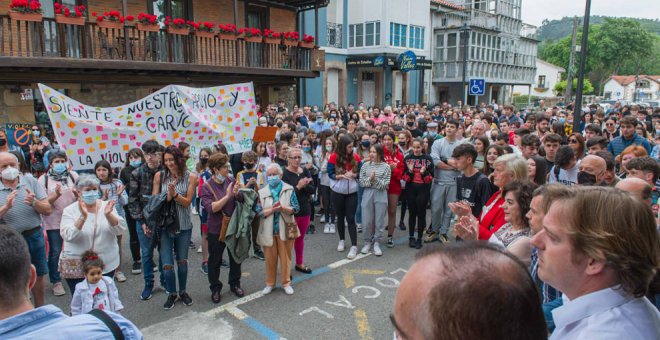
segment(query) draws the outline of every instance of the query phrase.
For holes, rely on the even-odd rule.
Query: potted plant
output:
[[[215,34],[214,35],[213,30],[214,24],[209,22],[197,23],[191,22],[190,25],[192,25],[195,30],[194,29],[194,34],[199,37],[204,38],[214,38]]]
[[[180,18],[171,19],[168,15],[164,23],[167,28],[167,32],[171,34],[180,35],[188,35],[190,32],[190,27],[184,19]]]
[[[279,44],[281,41],[281,33],[273,31],[274,30],[268,29],[264,29],[263,32],[263,40],[265,43],[272,44]]]
[[[92,16],[97,18],[96,23],[99,28],[112,29],[122,29],[124,25],[125,19],[121,14],[121,12],[117,10],[112,10],[114,11],[104,12],[103,15],[97,15],[93,11]]]
[[[218,35],[220,39],[225,40],[236,40],[237,38],[237,30],[235,25],[231,24],[220,24],[218,25],[219,31]]]
[[[299,37],[299,33],[295,31],[291,32],[285,32],[283,35],[284,40],[283,41],[286,46],[298,46]]]
[[[37,0],[12,0],[9,6],[10,10],[9,15],[12,20],[28,21],[37,22],[41,22],[43,18],[41,12],[41,3]]]
[[[56,22],[62,24],[77,25],[81,26],[85,24],[85,6],[74,6],[73,11],[69,8],[59,3],[54,3],[55,14],[55,18]]]
[[[262,42],[262,33],[260,29],[254,28],[244,28],[240,30],[239,29],[239,33],[243,33],[244,35],[244,40],[247,42]]]
[[[303,39],[303,40],[299,42],[299,46],[301,47],[310,49],[314,47],[314,37],[310,35],[304,34]]]
[[[158,20],[156,15],[149,14],[145,13],[139,13],[137,17],[138,21],[136,24],[138,30],[142,31],[153,32],[157,32],[160,30],[160,26],[158,24]]]

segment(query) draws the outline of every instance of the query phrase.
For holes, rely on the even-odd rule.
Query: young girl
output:
[[[399,150],[402,154],[404,158],[409,155],[412,151],[412,142],[413,140],[411,132],[406,129],[399,132],[398,135],[398,144]],[[406,182],[401,179],[401,186],[402,192],[400,195],[399,199],[401,203],[400,216],[399,228],[402,230],[406,230],[406,227],[404,221],[406,213],[408,209],[407,198],[403,191],[405,190]]]
[[[430,198],[430,191],[434,173],[434,164],[431,156],[423,153],[423,141],[420,139],[415,139],[412,144],[412,153],[406,156],[403,162],[405,165],[403,179],[407,182],[405,191],[410,205],[409,220],[409,246],[419,249],[422,247],[422,241],[423,231],[426,225],[426,208]],[[414,238],[415,228],[417,222],[417,239]]]
[[[332,234],[336,232],[335,223],[334,206],[331,197],[330,181],[327,168],[330,155],[335,151],[336,145],[336,139],[329,137],[324,139],[324,145],[321,154],[320,167],[320,183],[319,190],[323,207],[324,215],[322,218],[321,223],[325,222],[324,233],[328,234]]]
[[[133,263],[131,273],[135,275],[142,273],[141,266],[141,259],[140,246],[137,231],[137,224],[136,220],[132,218],[128,210],[128,206],[124,206],[124,211],[129,233],[130,250],[133,258]],[[130,179],[131,173],[145,163],[145,159],[142,150],[139,148],[134,148],[129,151],[125,166],[120,173],[120,180],[124,183],[130,183]],[[126,186],[126,190],[127,194],[130,194],[129,189],[130,186]]]
[[[387,247],[394,247],[393,235],[395,226],[397,205],[402,191],[401,183],[402,175],[404,170],[403,161],[404,158],[402,154],[394,143],[395,134],[391,132],[386,132],[381,136],[381,140],[384,147],[384,159],[390,167],[392,171],[390,178],[390,184],[388,190],[388,234]]]
[[[379,242],[382,235],[383,231],[387,226],[387,208],[388,204],[387,191],[390,181],[391,170],[389,165],[384,162],[384,153],[383,148],[379,143],[370,148],[369,161],[363,164],[360,171],[359,182],[360,186],[364,189],[361,202],[362,216],[364,231],[363,237],[365,244],[360,253],[367,254],[373,244],[373,251],[375,256],[381,256],[382,252],[379,246]]]
[[[125,212],[123,208],[128,202],[128,196],[121,180],[112,177],[113,172],[110,163],[104,159],[95,163],[95,172],[96,176],[100,181],[101,199],[105,201],[114,201],[117,214],[123,218],[125,218]],[[122,240],[122,235],[117,235],[117,241],[119,246],[120,266],[116,268],[114,277],[119,282],[125,282],[126,278],[121,269],[122,248],[121,244]]]
[[[205,182],[213,176],[207,164],[212,152],[210,148],[206,147],[200,150],[199,155],[199,160],[196,166],[196,171],[199,175],[199,184],[195,204],[199,213],[200,219],[201,245],[197,251],[198,253],[202,252],[203,262],[202,260],[201,270],[204,274],[208,274],[208,241],[206,236],[208,231],[206,222],[207,220],[207,213],[201,204],[201,189]]]
[[[490,144],[488,138],[485,136],[479,136],[475,138],[474,143],[478,155],[474,163],[474,167],[480,170],[482,170],[484,167],[486,157],[486,150]]]
[[[76,285],[74,294],[71,303],[71,315],[85,314],[95,309],[117,312],[125,308],[119,299],[118,290],[112,279],[102,275],[104,268],[104,263],[96,253],[92,251],[86,251],[81,257],[85,279]]]
[[[262,173],[266,173],[265,172],[266,167],[272,162],[272,160],[268,153],[266,143],[264,142],[257,143],[253,143],[252,151],[254,151],[258,156],[257,170]]]

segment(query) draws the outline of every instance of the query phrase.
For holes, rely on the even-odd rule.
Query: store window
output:
[[[400,24],[396,23],[390,23],[390,45],[396,47],[406,47],[407,25]]]

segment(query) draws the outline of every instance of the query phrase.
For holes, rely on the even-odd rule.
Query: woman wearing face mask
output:
[[[320,220],[321,223],[326,223],[324,229],[324,233],[329,234],[335,233],[335,222],[334,205],[331,196],[330,180],[328,174],[328,159],[335,150],[336,146],[336,141],[333,137],[329,136],[322,139],[323,147],[320,160],[320,178],[319,193],[321,196],[321,201],[323,208],[323,215]]]
[[[152,195],[156,195],[162,192],[167,192],[167,201],[176,203],[177,215],[180,231],[174,235],[164,231],[160,233],[160,255],[162,259],[162,268],[165,279],[166,289],[170,293],[164,305],[165,311],[173,308],[177,300],[181,300],[186,306],[192,305],[193,301],[186,291],[188,271],[188,253],[193,224],[192,223],[191,204],[199,181],[196,175],[187,170],[185,157],[180,149],[174,146],[169,146],[162,155],[162,163],[165,167],[164,171],[155,173]],[[173,254],[176,250],[177,274],[175,276]],[[177,276],[179,285],[178,296],[177,295]]]
[[[49,246],[48,259],[49,276],[50,282],[53,286],[52,291],[55,296],[60,296],[65,294],[65,292],[58,269],[59,256],[62,249],[62,238],[60,234],[60,225],[64,209],[76,201],[77,199],[74,192],[75,184],[78,177],[77,173],[69,170],[69,165],[67,157],[65,153],[61,151],[57,151],[49,153],[50,161],[50,167],[48,171],[37,180],[48,196],[48,200],[52,207],[52,211],[50,215],[42,215],[42,226],[46,231]]]
[[[60,227],[60,232],[63,239],[63,245],[61,260],[80,258],[83,253],[89,250],[95,251],[105,264],[103,275],[112,278],[120,263],[120,253],[117,241],[117,236],[122,234],[126,229],[126,220],[117,214],[115,207],[115,201],[104,201],[100,199],[101,195],[99,179],[92,175],[81,175],[78,179],[76,186],[80,199],[66,207],[63,212]],[[67,283],[72,294],[75,292],[75,286],[85,278],[82,274],[79,278],[66,279]]]
[[[266,286],[261,293],[268,294],[275,288],[278,262],[280,266],[281,284],[287,295],[291,295],[295,292],[291,286],[291,251],[294,240],[287,237],[286,222],[291,223],[294,219],[293,215],[299,212],[300,207],[293,187],[282,181],[283,169],[275,164],[270,164],[267,169],[268,186],[259,191],[259,203],[256,208],[260,217],[260,222],[258,234],[258,242],[261,246],[265,255],[266,277]]]
[[[142,273],[141,265],[141,261],[140,246],[137,231],[137,225],[136,220],[132,218],[127,205],[124,208],[124,215],[126,220],[129,233],[129,237],[130,249],[133,261],[131,273],[135,275]],[[120,173],[120,179],[123,183],[127,183],[125,189],[127,194],[130,196],[129,187],[131,173],[145,163],[144,154],[140,148],[133,148],[128,153],[128,154],[125,166]]]
[[[39,126],[36,125],[31,128],[32,134],[32,142],[30,146],[30,167],[31,171],[35,178],[37,178],[43,174],[46,170],[44,163],[44,156],[49,148],[44,145],[41,139],[41,130]]]
[[[204,210],[208,212],[207,222],[208,228],[207,236],[209,253],[208,272],[208,278],[210,286],[212,303],[220,303],[223,283],[219,280],[221,261],[226,245],[224,241],[224,235],[221,235],[222,226],[227,224],[236,207],[236,195],[239,188],[234,179],[229,176],[230,165],[226,154],[220,153],[214,153],[207,162],[214,176],[203,185],[201,197]],[[230,252],[228,252],[230,266],[228,282],[230,286],[230,291],[239,297],[244,296],[244,291],[240,288],[241,264],[236,262]]]
[[[206,236],[208,231],[207,222],[207,218],[208,212],[202,207],[201,200],[202,188],[205,182],[209,180],[213,175],[208,166],[209,157],[211,156],[212,152],[210,148],[205,147],[200,150],[199,156],[199,160],[196,166],[196,171],[199,175],[199,183],[195,202],[200,218],[200,222],[201,244],[196,253],[202,253],[202,263],[201,270],[204,274],[208,274],[208,242]]]

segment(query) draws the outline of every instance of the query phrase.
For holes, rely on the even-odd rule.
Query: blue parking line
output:
[[[278,340],[282,338],[281,336],[274,331],[258,321],[253,318],[248,316],[248,317],[242,320],[243,322],[267,339],[272,340]]]
[[[296,284],[305,280],[310,279],[316,276],[330,271],[331,270],[329,267],[325,266],[325,267],[318,268],[314,270],[313,271],[312,273],[308,274],[304,274],[296,276],[292,281],[292,284]]]

